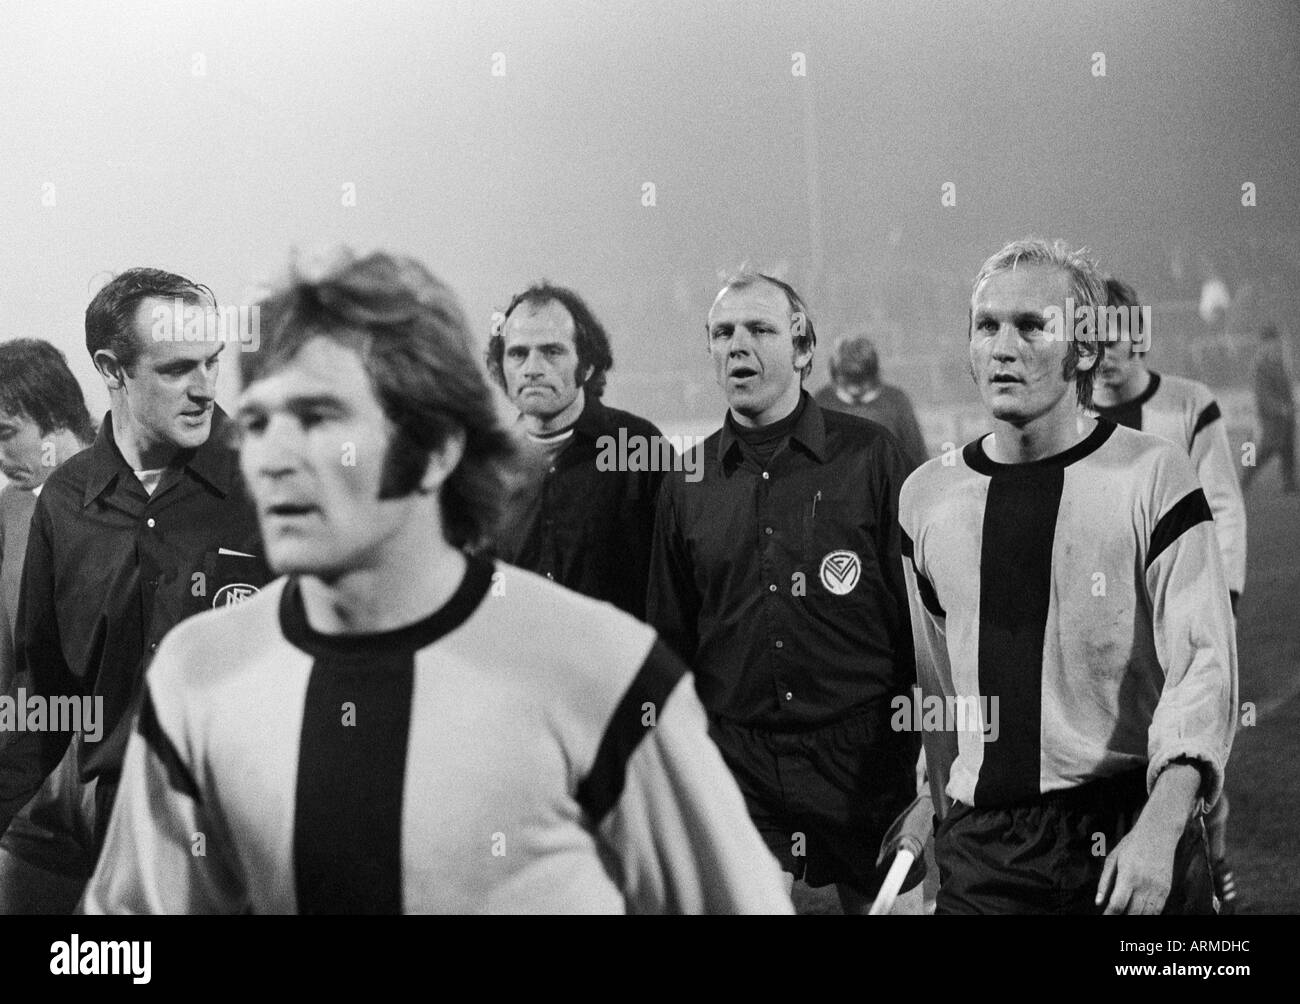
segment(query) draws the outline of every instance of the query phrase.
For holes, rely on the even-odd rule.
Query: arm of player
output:
[[[38,498],[25,553],[14,641],[17,678],[32,693],[48,696],[81,695],[83,684],[70,670],[64,658],[56,615],[54,560],[49,514]],[[33,797],[65,753],[73,737],[66,731],[24,730],[11,734],[0,753],[0,833],[4,832],[13,816]]]
[[[1224,770],[1235,731],[1237,694],[1237,659],[1235,637],[1223,570],[1208,504],[1201,489],[1193,487],[1159,517],[1147,552],[1145,580],[1152,615],[1156,653],[1166,677],[1148,732],[1148,789],[1152,788],[1165,767],[1179,757],[1196,761],[1202,772],[1201,796],[1207,806],[1214,803],[1222,789]]]
[[[698,646],[698,616],[700,605],[693,572],[680,530],[675,495],[680,482],[671,477],[663,479],[658,495],[647,591],[646,620],[681,658],[689,664],[695,656]]]
[[[778,865],[751,822],[742,795],[716,747],[708,737],[706,716],[695,693],[691,674],[679,670],[680,676],[650,718],[640,711],[642,735],[626,763],[623,790],[598,827],[602,840],[621,864],[624,894],[631,913],[734,914],[789,914],[794,912]],[[676,661],[658,643],[649,658]]]
[[[223,850],[229,843],[207,811],[194,774],[158,717],[148,684],[126,753],[122,776],[104,846],[80,907],[87,914],[230,914],[247,912],[247,901],[236,872]]]
[[[946,617],[930,584],[915,568],[912,540],[904,532],[902,567],[907,590],[915,653],[917,680],[922,696],[943,695],[951,691],[951,668],[946,639]],[[951,802],[946,793],[946,788],[958,751],[956,733],[926,730],[923,734],[923,768],[928,776],[936,816],[943,818]]]
[[[1165,683],[1148,731],[1148,800],[1133,828],[1111,852],[1103,868],[1096,897],[1097,904],[1106,903],[1105,913],[1160,913],[1169,892],[1177,843],[1199,797],[1208,806],[1219,796],[1234,730],[1237,693],[1235,637],[1221,562],[1208,503],[1188,470],[1184,479],[1176,470],[1171,477],[1184,493],[1158,518],[1147,550],[1145,584],[1152,613],[1156,655],[1165,672]]]
[[[1191,444],[1191,457],[1214,518],[1214,528],[1234,609],[1245,584],[1247,545],[1246,513],[1235,460],[1230,444],[1225,423],[1215,402],[1211,400],[1201,412]]]

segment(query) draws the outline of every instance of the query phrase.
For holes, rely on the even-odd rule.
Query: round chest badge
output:
[[[826,590],[835,595],[844,595],[850,593],[858,583],[861,573],[861,562],[856,553],[846,550],[837,550],[829,553],[822,560],[819,573],[821,583]]]
[[[237,604],[249,598],[260,590],[250,584],[238,583],[223,586],[214,596],[212,605],[214,608]]]

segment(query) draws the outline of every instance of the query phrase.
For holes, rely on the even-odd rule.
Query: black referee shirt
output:
[[[269,581],[253,506],[243,489],[235,452],[225,442],[230,420],[216,407],[208,441],[167,468],[152,496],[148,495],[114,443],[111,415],[106,416],[93,446],[68,460],[47,478],[36,505],[24,565],[15,640],[19,669],[27,674],[27,692],[46,696],[87,695],[103,697],[102,738],[81,743],[81,779],[118,776],[130,728],[130,714],[145,668],[165,633],[187,616],[242,599]],[[61,758],[72,738],[69,731],[16,731],[0,755],[0,832],[36,791]]]
[[[645,616],[645,598],[656,494],[663,477],[664,461],[673,459],[654,424],[633,414],[605,406],[599,399],[589,395],[568,443],[556,457],[528,442],[522,452],[523,474],[506,503],[494,553],[503,560],[546,577],[573,590],[613,604],[643,620]],[[618,462],[614,469],[601,469],[601,454]],[[628,470],[625,459],[640,467],[653,466],[656,470]],[[637,455],[638,436],[646,447]]]
[[[915,677],[910,621],[902,573],[897,507],[899,490],[910,469],[895,439],[876,423],[820,408],[805,391],[802,410],[786,442],[765,466],[740,441],[729,422],[697,448],[704,451],[703,480],[689,484],[680,472],[668,475],[659,497],[646,618],[694,669],[701,700],[710,714],[737,723],[774,730],[797,730],[825,725],[909,691]]]

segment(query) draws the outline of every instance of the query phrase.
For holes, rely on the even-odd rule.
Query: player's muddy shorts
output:
[[[980,809],[956,802],[936,829],[935,853],[940,879],[936,914],[1100,914],[1106,907],[1093,905],[1105,859],[1135,823],[1147,797],[1144,769],[1009,806]],[[1171,890],[1163,912],[1167,914],[1213,914],[1208,852],[1201,816],[1194,815],[1176,848]]]
[[[890,862],[878,871],[875,864],[882,838],[897,815],[911,803],[916,791],[916,762],[919,750],[916,734],[895,732],[889,728],[889,707],[860,714],[828,726],[802,732],[774,732],[711,718],[710,733],[737,781],[754,824],[783,869],[813,887],[842,882],[869,898],[877,892]],[[918,885],[924,873],[918,869],[905,889]]]

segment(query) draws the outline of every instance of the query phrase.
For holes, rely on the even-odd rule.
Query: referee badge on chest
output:
[[[826,590],[835,595],[845,595],[851,592],[858,584],[861,574],[861,560],[855,552],[847,550],[835,550],[826,554],[820,564],[819,575],[821,583]]]

